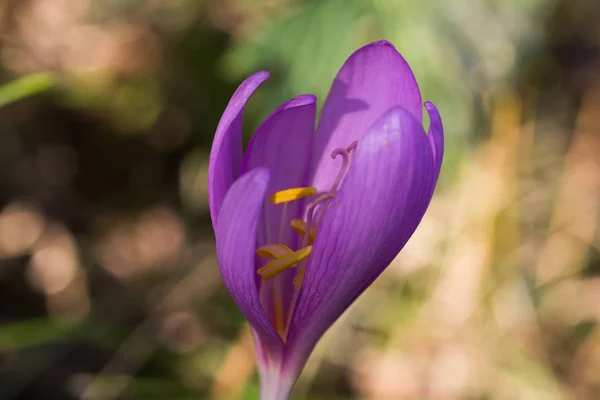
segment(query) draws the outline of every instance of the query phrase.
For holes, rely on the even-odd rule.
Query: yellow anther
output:
[[[288,254],[294,252],[290,248],[282,244],[268,244],[257,249],[256,252],[257,255],[262,258],[272,258],[274,259],[282,257]]]
[[[300,236],[304,238],[306,234],[307,224],[303,220],[297,219],[292,219],[291,222],[291,226],[293,230],[297,232]],[[312,245],[316,236],[316,229],[315,227],[311,227],[308,239],[308,244]]]
[[[286,254],[285,256],[278,258],[274,260],[257,270],[257,273],[262,276],[262,280],[265,281],[270,279],[287,269],[295,267],[299,262],[305,259],[309,256],[311,252],[312,246],[308,246],[306,247],[294,252]]]
[[[316,195],[317,191],[316,187],[304,187],[300,188],[293,188],[280,191],[275,193],[271,195],[269,199],[271,203],[276,204],[285,203],[296,200],[306,197]]]

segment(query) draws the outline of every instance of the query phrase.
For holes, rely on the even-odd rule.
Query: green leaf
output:
[[[0,88],[0,108],[6,105],[47,90],[53,88],[55,85],[55,80],[53,75],[48,72],[41,72],[28,75],[20,78],[1,87]]]

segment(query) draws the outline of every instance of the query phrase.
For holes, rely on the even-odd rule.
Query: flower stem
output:
[[[261,373],[261,393],[260,400],[289,400],[292,389],[295,381],[284,375],[279,369],[270,369]]]

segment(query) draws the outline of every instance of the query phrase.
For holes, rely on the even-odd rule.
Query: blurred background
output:
[[[257,399],[258,385],[248,327],[220,281],[214,253],[214,241],[207,205],[207,158],[215,128],[231,94],[246,75],[267,68],[273,76],[250,101],[245,118],[246,137],[279,102],[304,93],[317,93],[321,105],[338,68],[357,47],[382,38],[392,41],[414,69],[425,99],[435,102],[444,118],[447,150],[438,187],[427,216],[401,255],[329,332],[317,348],[295,390],[293,399],[600,399],[600,97],[600,3],[593,0],[0,0],[0,399]]]

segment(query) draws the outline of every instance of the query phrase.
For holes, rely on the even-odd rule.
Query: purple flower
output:
[[[293,385],[319,338],[364,290],[373,282],[400,251],[416,229],[430,202],[440,170],[443,153],[443,129],[439,113],[432,103],[424,103],[430,118],[429,133],[425,133],[422,123],[422,104],[419,88],[409,65],[389,42],[381,41],[360,48],[346,61],[334,81],[315,131],[316,98],[312,95],[302,95],[279,106],[258,128],[244,153],[242,147],[242,115],[245,104],[257,87],[269,77],[267,72],[258,72],[246,79],[235,92],[220,121],[211,151],[209,169],[209,205],[216,237],[217,256],[223,281],[234,300],[251,324],[257,350],[263,400],[287,399]]]

